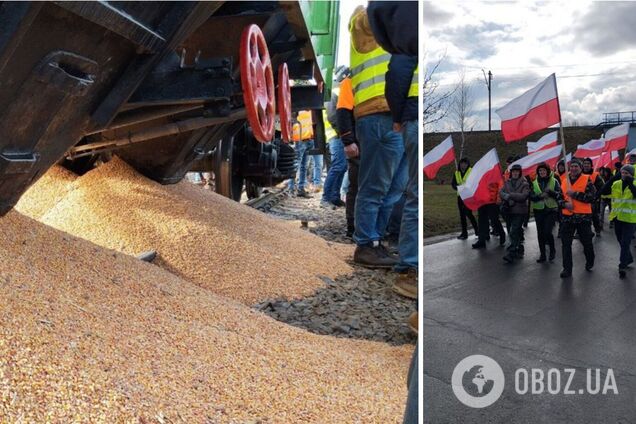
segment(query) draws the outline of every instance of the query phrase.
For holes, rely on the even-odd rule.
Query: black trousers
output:
[[[575,232],[578,233],[580,242],[583,244],[584,254],[586,259],[586,263],[592,265],[594,264],[595,256],[593,244],[593,236],[591,223],[591,219],[583,220],[575,223],[564,217],[561,224],[561,229],[563,265],[563,269],[570,272],[572,271],[572,243]]]
[[[540,253],[544,257],[546,253],[546,246],[550,247],[550,251],[554,251],[555,247],[553,232],[554,225],[557,219],[558,213],[556,209],[534,210]]]
[[[358,191],[358,181],[359,159],[348,159],[348,172],[349,184],[346,196],[346,220],[348,229],[354,229],[355,204]]]
[[[510,244],[509,250],[514,253],[521,252],[522,254],[523,228],[523,224],[526,219],[526,214],[508,214],[508,220]]]
[[[620,257],[619,268],[624,268],[633,262],[633,257],[631,253],[631,245],[636,229],[636,224],[624,222],[614,219],[614,227],[616,238],[620,245]]]
[[[602,198],[601,201],[600,217],[601,225],[603,225],[605,217],[605,209],[608,208],[610,213],[612,209],[611,204],[611,199],[609,198]]]
[[[488,204],[480,207],[478,210],[478,233],[479,241],[484,242],[489,238],[489,229],[491,225],[501,238],[504,234],[504,230],[499,218],[499,208],[497,204]]]
[[[600,232],[602,228],[602,223],[600,217],[600,198],[592,203],[592,221],[595,232]]]
[[[460,218],[461,228],[462,234],[467,235],[467,218],[469,219],[474,230],[477,235],[478,233],[478,225],[476,220],[471,210],[467,208],[460,196],[457,196],[457,200]]]

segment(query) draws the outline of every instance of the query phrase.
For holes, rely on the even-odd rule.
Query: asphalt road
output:
[[[466,241],[451,240],[424,247],[423,335],[424,343],[424,415],[426,423],[636,423],[636,269],[630,269],[625,280],[618,279],[618,246],[612,230],[606,230],[600,238],[595,238],[596,264],[592,272],[585,272],[582,245],[575,239],[573,279],[563,281],[559,277],[561,266],[560,240],[556,241],[558,253],[554,263],[537,264],[538,252],[535,227],[532,222],[526,232],[526,254],[523,260],[512,265],[503,263],[504,249],[492,240],[486,250],[474,251],[471,247],[473,237]],[[459,402],[452,390],[451,375],[460,360],[474,354],[486,355],[498,362],[504,371],[505,381],[503,394],[493,405],[481,409],[470,408]],[[544,391],[540,394],[519,394],[515,388],[515,373],[518,368],[543,370]],[[601,388],[612,368],[618,394],[609,389],[606,395],[578,394],[587,387],[587,368],[601,370]],[[556,384],[556,371],[552,371],[552,391],[560,387],[559,394],[547,393],[547,372],[552,368],[559,370],[560,385]],[[563,394],[570,372],[565,368],[577,370],[568,389],[576,394]],[[523,387],[524,378],[517,380]]]

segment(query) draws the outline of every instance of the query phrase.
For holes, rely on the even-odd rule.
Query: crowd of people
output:
[[[381,46],[371,30],[372,20],[364,7],[358,7],[350,20],[351,50],[350,66],[340,68],[336,74],[337,85],[322,114],[330,155],[330,166],[323,186],[320,179],[323,161],[313,158],[313,193],[322,192],[321,206],[334,208],[345,207],[348,234],[357,245],[353,259],[356,264],[372,268],[393,268],[397,273],[394,289],[399,293],[417,299],[418,235],[418,171],[417,112],[418,108],[417,55],[400,54],[386,38]],[[314,156],[314,128],[312,116],[316,111],[300,111],[293,127],[293,138],[298,164],[297,178],[289,180],[289,188],[297,197],[309,197],[313,195],[307,190],[307,161]],[[383,243],[397,204],[401,211],[397,218],[399,225],[398,255],[393,255]],[[346,194],[342,200],[342,185],[347,180]]]
[[[616,162],[613,169],[606,167],[594,169],[591,158],[572,158],[568,165],[561,159],[553,170],[545,163],[539,164],[533,174],[524,176],[522,166],[513,163],[519,158],[509,157],[507,161],[508,168],[504,174],[503,183],[490,183],[488,203],[478,208],[478,220],[459,197],[457,201],[462,231],[457,238],[465,241],[468,237],[468,220],[472,226],[478,239],[472,246],[475,250],[486,248],[491,236],[499,238],[499,244],[507,247],[503,260],[508,264],[524,258],[524,228],[527,228],[530,214],[535,218],[539,251],[538,263],[553,262],[557,254],[555,239],[560,237],[561,243],[562,266],[561,278],[571,278],[573,267],[572,248],[573,240],[578,239],[583,246],[586,270],[592,272],[595,261],[593,237],[600,237],[604,230],[605,214],[609,210],[609,227],[613,229],[620,248],[618,272],[620,278],[626,278],[626,269],[633,261],[631,244],[636,228],[636,187],[634,183],[636,154],[629,154],[627,164]],[[455,190],[466,181],[471,172],[470,161],[462,157],[453,178],[452,186]],[[559,224],[556,238],[554,234],[554,227]],[[505,223],[505,230],[501,222],[501,217]]]
[[[331,160],[331,164],[325,181],[321,202],[324,207],[345,208],[347,232],[356,245],[352,261],[363,267],[392,269],[397,273],[392,289],[403,296],[413,299],[418,297],[418,252],[420,244],[418,233],[418,90],[417,2],[370,2],[368,8],[358,6],[349,21],[350,43],[350,64],[338,72],[337,87],[326,105],[323,117]],[[306,169],[303,162],[311,145],[313,136],[307,127],[311,127],[299,116],[294,133],[295,146],[299,163],[297,196],[308,196],[305,190]],[[405,423],[417,422],[417,348],[411,365]],[[398,251],[395,255],[382,243],[390,227],[398,227]],[[418,325],[416,312],[409,319],[410,327],[416,331]],[[341,196],[343,180],[349,181],[344,201]],[[289,187],[293,189],[295,183],[290,180]]]

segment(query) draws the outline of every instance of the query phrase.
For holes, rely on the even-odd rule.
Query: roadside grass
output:
[[[454,232],[460,230],[459,215],[457,209],[457,194],[449,184],[440,185],[433,182],[425,182],[423,190],[423,228],[424,238]]]

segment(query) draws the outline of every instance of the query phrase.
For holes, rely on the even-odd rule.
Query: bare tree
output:
[[[454,91],[441,92],[439,88],[440,86],[438,82],[434,80],[434,76],[445,57],[443,54],[438,60],[433,67],[428,69],[425,76],[423,90],[423,121],[425,130],[429,126],[444,119],[448,114],[451,101]]]
[[[472,84],[466,81],[465,72],[463,69],[459,74],[459,79],[454,91],[450,108],[450,116],[461,133],[461,139],[460,158],[463,157],[465,138],[464,134],[467,129],[473,127],[474,123],[470,117],[472,116],[474,99],[472,95]]]

